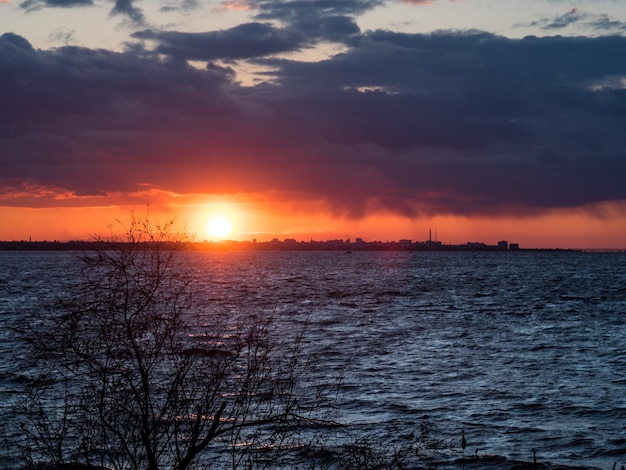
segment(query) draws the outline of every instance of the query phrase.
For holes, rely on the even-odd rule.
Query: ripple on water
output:
[[[624,386],[626,382],[626,255],[617,253],[354,253],[350,256],[329,252],[239,252],[235,253],[184,253],[206,312],[274,314],[286,333],[308,321],[307,348],[316,358],[312,379],[330,379],[343,370],[340,418],[354,425],[389,422],[410,432],[425,414],[436,424],[444,437],[455,443],[462,428],[468,437],[468,450],[479,448],[481,453],[508,457],[481,461],[481,468],[512,468],[520,461],[531,462],[533,447],[543,461],[611,467],[614,462],[626,465]],[[70,283],[76,272],[75,258],[65,253],[0,253],[0,320],[6,325]],[[16,349],[6,328],[0,328],[0,352],[4,369],[0,370],[0,394],[12,389],[8,359]]]

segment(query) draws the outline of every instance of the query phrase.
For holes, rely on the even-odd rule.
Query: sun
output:
[[[206,229],[207,233],[211,236],[217,238],[222,238],[226,236],[231,232],[232,228],[231,224],[229,220],[221,216],[215,216],[210,219],[207,224]]]

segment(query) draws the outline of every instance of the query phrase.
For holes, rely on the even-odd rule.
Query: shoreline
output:
[[[604,248],[577,249],[573,248],[522,248],[515,244],[501,242],[497,245],[490,245],[480,242],[470,242],[460,245],[449,245],[438,242],[413,242],[408,240],[387,242],[374,241],[370,242],[354,242],[339,240],[299,242],[291,240],[280,241],[276,240],[266,242],[226,240],[221,241],[183,242],[184,249],[190,251],[335,251],[349,254],[353,252],[384,251],[427,252],[578,252],[594,252],[598,253],[609,252],[617,253],[626,252],[626,249]],[[125,244],[103,241],[0,241],[0,251],[85,251],[97,249],[104,249]]]

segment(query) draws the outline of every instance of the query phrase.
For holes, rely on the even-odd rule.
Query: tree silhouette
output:
[[[118,469],[165,469],[261,467],[275,463],[284,450],[302,445],[301,432],[312,424],[327,398],[302,386],[307,366],[302,350],[302,332],[278,345],[272,319],[254,313],[233,318],[199,309],[184,255],[185,241],[171,233],[171,223],[154,227],[149,219],[133,216],[124,234],[91,245],[94,249],[81,254],[82,276],[72,295],[44,312],[32,323],[31,347],[32,373],[26,402],[22,449],[29,462],[80,463]]]

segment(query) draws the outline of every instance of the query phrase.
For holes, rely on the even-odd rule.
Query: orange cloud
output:
[[[253,7],[248,1],[242,0],[230,0],[222,2],[220,6],[215,10],[220,11],[248,11],[253,9]]]

